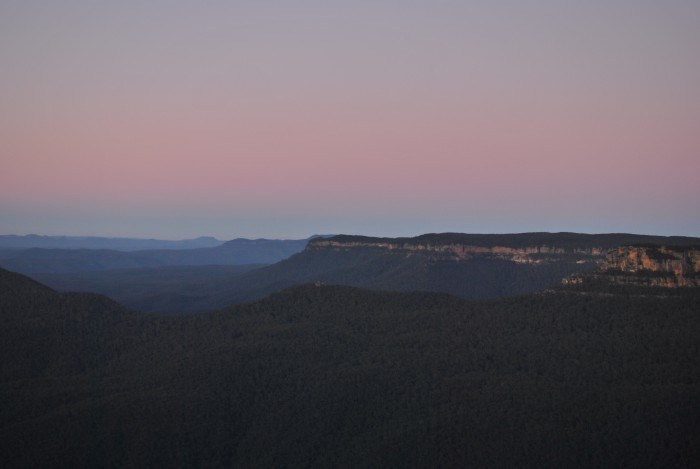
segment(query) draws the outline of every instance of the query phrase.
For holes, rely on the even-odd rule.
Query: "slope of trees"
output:
[[[561,289],[550,293],[471,303],[443,294],[375,292],[348,287],[304,285],[288,289],[257,301],[209,314],[167,317],[129,312],[102,296],[57,293],[23,277],[0,270],[0,438],[2,467],[132,466],[281,467],[335,466],[464,467],[693,467],[700,458],[700,297],[695,289],[660,298],[655,290],[606,292]]]

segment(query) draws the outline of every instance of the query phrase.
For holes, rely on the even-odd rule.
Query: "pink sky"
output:
[[[700,6],[695,2],[596,2],[563,6],[561,2],[473,2],[469,7],[447,2],[302,2],[294,7],[220,2],[199,6],[185,2],[97,4],[90,2],[7,2],[0,6],[0,164],[0,229],[1,233],[90,234],[178,238],[198,235],[300,237],[319,232],[407,235],[433,231],[626,231],[700,236],[700,54]]]

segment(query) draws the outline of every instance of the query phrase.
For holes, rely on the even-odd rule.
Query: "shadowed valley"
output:
[[[232,304],[259,299],[268,294],[296,284],[318,282],[353,286],[378,290],[443,292],[469,299],[483,299],[531,293],[560,283],[562,279],[576,273],[592,272],[604,263],[608,250],[633,243],[686,246],[700,243],[699,238],[649,236],[626,234],[531,233],[499,235],[486,235],[444,233],[408,238],[374,238],[358,236],[340,236],[310,239],[303,251],[275,264],[260,268],[226,268],[209,266],[115,270],[99,272],[33,273],[33,277],[54,288],[65,291],[88,291],[105,294],[132,308],[159,313],[193,312],[216,309]]]

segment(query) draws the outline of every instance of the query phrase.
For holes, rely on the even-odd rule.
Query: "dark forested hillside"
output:
[[[279,263],[243,274],[230,282],[228,289],[220,289],[222,296],[216,299],[219,304],[227,304],[253,300],[285,287],[301,283],[319,281],[325,283],[347,285],[378,290],[443,292],[466,298],[478,299],[506,296],[532,292],[559,283],[563,277],[576,272],[587,272],[594,268],[594,264],[584,265],[578,264],[573,260],[536,265],[520,264],[505,260],[493,259],[474,259],[464,262],[436,261],[421,255],[405,256],[382,250],[359,248],[351,251],[307,250]]]
[[[56,293],[26,278],[0,269],[0,463],[5,467],[122,467],[126,466],[285,467],[334,466],[357,467],[694,467],[700,456],[700,297],[694,288],[657,295],[655,289],[609,292],[559,288],[549,293],[470,303],[444,294],[375,292],[347,287],[303,285],[288,289],[261,300],[209,314],[163,317],[129,312],[102,296]]]

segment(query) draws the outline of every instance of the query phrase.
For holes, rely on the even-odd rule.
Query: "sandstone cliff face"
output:
[[[678,287],[700,287],[700,247],[691,246],[683,247],[673,247],[644,245],[646,246],[621,246],[608,252],[605,257],[597,272],[588,277],[604,280],[609,283],[623,285]],[[564,285],[573,285],[583,283],[586,277],[581,275],[573,275],[563,280]]]
[[[700,286],[700,247],[634,246],[622,246],[608,252],[602,267],[610,275],[636,273],[638,278],[637,283],[641,282],[651,286],[665,286],[669,287],[692,286]],[[629,283],[633,280],[634,276],[617,275],[617,282]]]
[[[642,272],[646,271],[668,273],[678,276],[700,273],[700,248],[673,248],[662,246],[622,246],[608,252],[603,265],[603,269],[614,269],[626,272]]]
[[[433,260],[447,260],[459,262],[477,258],[486,258],[510,261],[521,264],[536,264],[561,261],[566,256],[567,261],[582,264],[603,262],[604,249],[600,247],[567,249],[545,245],[520,248],[500,246],[485,247],[453,243],[445,244],[386,242],[367,242],[351,241],[347,242],[324,239],[308,243],[307,250],[327,250],[346,251],[354,249],[380,249],[400,255],[424,255]]]

